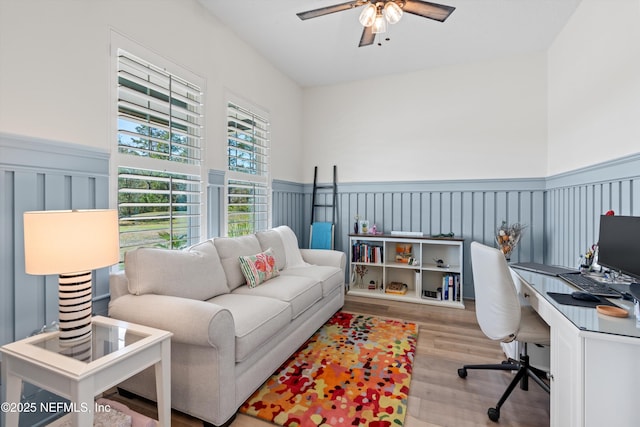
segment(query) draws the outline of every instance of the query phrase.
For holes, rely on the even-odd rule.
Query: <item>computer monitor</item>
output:
[[[600,218],[600,223],[598,249],[598,264],[613,270],[633,277],[636,281],[640,281],[640,217],[626,216],[612,216],[602,215]]]

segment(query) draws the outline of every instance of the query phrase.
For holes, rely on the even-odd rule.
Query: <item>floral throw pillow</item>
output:
[[[252,288],[270,279],[279,275],[272,249],[269,248],[260,254],[239,257],[240,267],[249,287]]]

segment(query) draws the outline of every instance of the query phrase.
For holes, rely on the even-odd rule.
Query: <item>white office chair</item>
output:
[[[510,359],[499,364],[477,365],[466,365],[457,370],[460,378],[466,378],[468,369],[515,370],[517,373],[495,407],[487,409],[490,420],[497,422],[500,416],[500,409],[519,381],[523,391],[528,389],[529,376],[549,394],[550,388],[540,377],[547,378],[547,373],[531,366],[526,351],[527,343],[546,345],[550,344],[550,334],[549,327],[530,306],[521,305],[512,276],[504,256],[500,250],[475,242],[471,242],[471,259],[475,292],[476,316],[482,332],[490,339],[503,342],[519,341],[524,343],[524,349],[519,361]]]

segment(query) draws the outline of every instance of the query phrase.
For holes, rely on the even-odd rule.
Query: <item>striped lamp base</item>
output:
[[[93,360],[92,343],[92,337],[90,333],[86,338],[74,340],[70,342],[63,343],[59,342],[59,353],[68,357],[87,363],[91,362]]]
[[[59,275],[59,328],[60,332],[59,339],[61,344],[68,343],[73,343],[91,337],[92,298],[92,271]]]

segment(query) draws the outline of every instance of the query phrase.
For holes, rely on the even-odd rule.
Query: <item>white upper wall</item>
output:
[[[110,117],[113,89],[110,72],[110,41],[113,30],[206,80],[207,168],[225,170],[225,97],[229,92],[270,112],[272,127],[272,178],[310,183],[314,165],[320,166],[321,180],[329,181],[332,164],[338,165],[340,182],[542,177],[638,152],[640,129],[640,0],[584,0],[548,53],[461,65],[345,84],[302,90],[232,33],[195,0],[111,0],[107,1],[47,0],[0,0],[0,132],[80,144],[111,150],[114,118]]]
[[[308,172],[318,165],[321,180],[328,181],[332,164],[338,165],[339,182],[539,177],[544,176],[546,169],[547,105],[546,56],[542,53],[519,57],[426,70],[419,72],[332,86],[309,88],[304,90],[304,165]],[[304,181],[309,182],[312,174],[308,173]]]
[[[183,67],[206,81],[206,128],[207,168],[222,170],[226,168],[226,145],[225,98],[228,92],[245,99],[270,113],[271,123],[273,178],[300,182],[305,172],[298,160],[302,157],[301,139],[302,92],[298,85],[279,71],[233,34],[195,0],[111,0],[107,1],[49,0],[0,0],[0,132],[84,145],[112,150],[114,118],[110,116],[114,90],[111,72],[110,43],[112,31],[119,33],[147,49]]]
[[[548,176],[631,154],[640,152],[640,0],[583,0],[549,51],[549,135]]]

